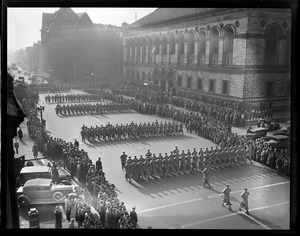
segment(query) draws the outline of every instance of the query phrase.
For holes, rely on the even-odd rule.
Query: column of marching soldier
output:
[[[48,103],[55,103],[60,102],[58,103],[69,102],[88,102],[99,101],[103,101],[104,97],[104,92],[100,94],[61,94],[49,95],[45,96],[45,102]]]
[[[132,158],[123,152],[121,159],[122,169],[125,170],[125,179],[130,182],[134,179],[135,181],[162,178],[166,176],[177,176],[185,174],[189,174],[201,171],[207,166],[214,168],[221,168],[233,166],[239,166],[247,163],[247,159],[251,164],[251,144],[247,144],[242,142],[241,143],[228,147],[219,147],[203,150],[201,147],[198,152],[195,147],[192,153],[189,148],[186,153],[183,149],[180,154],[180,152],[177,147],[172,152],[171,150],[169,155],[167,152],[164,156],[160,153],[157,155],[148,151],[145,156],[145,159],[142,154],[138,159],[136,155]]]
[[[125,104],[105,103],[97,103],[95,104],[83,104],[63,105],[57,104],[55,108],[56,114],[56,115],[61,116],[81,115],[90,114],[97,114],[101,115],[109,113],[119,113],[130,112],[131,110],[130,105]]]
[[[104,126],[102,124],[100,128],[99,126],[93,127],[88,127],[83,125],[81,129],[81,134],[82,140],[84,143],[87,139],[89,142],[93,142],[97,139],[100,141],[118,140],[123,139],[128,139],[130,138],[136,140],[139,138],[150,137],[154,137],[171,136],[179,134],[183,134],[183,123],[175,122],[164,122],[166,123],[161,122],[159,123],[156,119],[156,122],[149,123],[143,122],[145,123],[140,122],[139,124],[132,121],[130,124],[126,123],[125,125],[121,124],[112,125],[109,123]]]

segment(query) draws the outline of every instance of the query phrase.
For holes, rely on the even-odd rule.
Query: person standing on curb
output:
[[[239,210],[241,211],[243,207],[246,211],[246,214],[250,214],[249,212],[248,201],[249,191],[248,193],[247,188],[245,188],[243,192],[242,192],[240,196],[241,196],[241,200]]]
[[[58,204],[55,208],[54,212],[55,218],[55,228],[62,228],[62,213],[60,208]]]
[[[70,199],[69,200],[69,196],[67,193],[65,200],[65,205],[66,217],[67,221],[69,221],[70,223],[71,217],[70,219],[72,206]]]
[[[16,150],[16,154],[20,154],[18,153],[19,145],[18,141],[17,140],[14,144],[14,146]]]
[[[229,185],[226,185],[226,189],[225,187],[222,192],[223,194],[223,200],[222,204],[223,208],[225,203],[227,205],[229,206],[229,210],[232,210],[231,205],[232,205],[230,201],[230,196],[231,188],[230,190]]]
[[[18,136],[21,142],[22,142],[23,134],[23,132],[21,128],[18,130]]]
[[[32,148],[33,155],[35,159],[37,159],[38,153],[38,146],[35,142]]]

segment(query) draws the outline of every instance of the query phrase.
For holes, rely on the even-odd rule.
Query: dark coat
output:
[[[62,212],[60,210],[56,210],[54,211],[55,219],[55,228],[62,228]]]

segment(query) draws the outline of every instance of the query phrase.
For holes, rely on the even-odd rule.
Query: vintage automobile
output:
[[[256,127],[258,128],[253,128],[249,130],[247,130],[246,138],[248,138],[254,140],[258,138],[266,136],[266,135],[269,130],[268,128],[262,127]]]
[[[267,141],[264,142],[266,143],[271,147],[278,149],[288,148],[290,144],[290,138],[288,136],[282,135],[277,135],[273,136],[266,136],[271,138]]]
[[[18,204],[22,207],[32,204],[54,204],[63,203],[66,195],[73,192],[73,189],[75,189],[75,185],[59,185],[53,184],[51,179],[41,178],[32,179],[27,181],[24,185],[18,188],[17,193],[17,198]]]
[[[281,129],[267,132],[267,134],[265,135],[269,136],[284,135],[286,135],[287,131],[287,129],[283,128]]]
[[[51,179],[53,178],[51,172],[51,167],[47,166],[26,166],[21,169],[20,174],[21,185],[22,185],[27,181],[30,179],[39,178],[46,178]],[[59,172],[58,183],[60,184],[69,185],[73,184],[71,182],[71,179],[69,175],[59,167],[58,168],[58,174]]]

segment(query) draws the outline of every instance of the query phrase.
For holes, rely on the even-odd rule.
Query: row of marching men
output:
[[[139,124],[132,121],[130,124],[126,123],[125,125],[121,124],[112,125],[109,123],[105,126],[101,125],[101,127],[98,126],[94,127],[88,127],[84,125],[82,126],[81,131],[82,141],[88,140],[90,142],[96,141],[96,137],[100,141],[117,140],[124,139],[128,139],[130,138],[136,140],[137,138],[165,136],[177,135],[178,133],[183,134],[183,125],[184,124],[172,121],[166,122],[165,123],[161,122],[159,123],[156,119],[156,122],[149,123],[143,122],[145,123],[140,122]]]
[[[46,95],[45,98],[45,102],[48,103],[55,103],[60,102],[58,103],[67,102],[88,102],[97,101],[101,101],[104,99],[102,95],[103,94],[56,94],[54,95]]]
[[[108,113],[115,113],[130,112],[131,110],[129,105],[125,104],[105,103],[100,103],[92,104],[86,103],[88,104],[81,104],[63,105],[57,104],[55,108],[56,114],[57,115],[69,116],[74,115],[96,114],[98,114],[102,115]]]
[[[245,144],[246,145],[239,145],[227,147],[221,147],[217,146],[214,148],[203,150],[201,147],[198,152],[195,147],[192,153],[189,148],[186,153],[183,149],[180,154],[180,152],[177,147],[172,151],[169,152],[171,154],[165,153],[164,157],[160,152],[156,157],[156,154],[150,152],[149,149],[144,158],[141,154],[140,158],[128,156],[123,152],[121,159],[122,169],[125,170],[125,179],[130,182],[134,179],[135,181],[162,178],[166,176],[179,175],[188,174],[198,172],[203,170],[206,165],[214,168],[245,164],[247,163],[247,158],[252,164],[251,157],[251,148]]]

